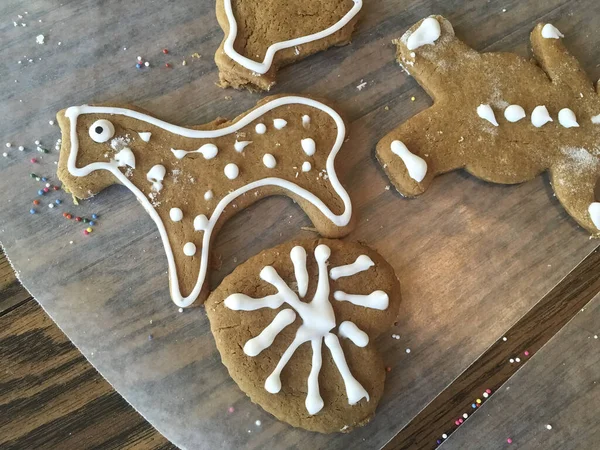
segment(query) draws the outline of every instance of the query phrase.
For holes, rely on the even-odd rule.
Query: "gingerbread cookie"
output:
[[[210,296],[206,303],[206,309],[221,358],[235,382],[253,401],[278,418],[294,426],[325,433],[347,431],[370,420],[382,395],[386,370],[374,344],[375,338],[389,328],[397,318],[400,300],[400,286],[392,268],[379,254],[363,245],[331,240],[309,240],[287,243],[265,251],[236,268]]]
[[[568,213],[582,226],[596,237],[600,237],[600,204],[597,191],[600,174],[600,97],[575,58],[568,53],[561,41],[562,34],[551,24],[539,24],[532,32],[531,39],[535,60],[529,60],[511,53],[480,53],[470,48],[457,38],[450,23],[440,16],[432,16],[419,22],[397,41],[397,60],[421,85],[434,100],[433,106],[408,121],[383,138],[377,145],[377,156],[398,191],[406,197],[417,196],[425,191],[435,176],[458,169],[464,169],[476,177],[493,183],[510,184],[525,182],[548,170],[557,197]]]
[[[60,111],[57,116],[62,132],[62,145],[57,173],[66,188],[78,198],[91,197],[110,185],[120,183],[133,193],[157,225],[167,256],[172,300],[180,307],[188,307],[198,298],[201,302],[207,297],[208,288],[205,282],[209,265],[210,245],[219,228],[231,215],[269,195],[284,194],[297,201],[323,236],[339,237],[349,232],[352,210],[350,198],[338,179],[334,166],[336,157],[346,136],[344,122],[338,113],[323,103],[307,97],[282,96],[266,98],[253,109],[231,121],[216,121],[206,125],[187,128],[170,124],[131,107],[94,106],[83,105]]]
[[[274,83],[277,69],[330,47],[343,45],[349,42],[357,20],[357,16],[362,6],[362,0],[332,0],[325,2],[318,0],[288,1],[266,0],[259,2],[248,0],[217,0],[216,10],[218,22],[226,35],[215,55],[215,61],[219,69],[220,83],[222,87],[245,88],[253,90],[269,90]]]

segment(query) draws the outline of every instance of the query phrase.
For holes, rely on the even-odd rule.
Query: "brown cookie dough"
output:
[[[110,185],[120,183],[132,191],[157,225],[167,254],[172,298],[178,306],[189,306],[196,298],[203,302],[208,292],[206,280],[209,266],[210,244],[225,221],[239,211],[266,196],[283,194],[295,200],[311,219],[319,233],[328,237],[340,237],[350,231],[352,210],[348,195],[340,183],[334,169],[335,158],[345,138],[345,125],[339,114],[323,103],[306,97],[281,96],[265,98],[254,108],[231,121],[218,120],[206,125],[184,128],[161,121],[133,107],[83,106],[60,111],[57,116],[62,132],[62,144],[57,175],[68,190],[81,199],[91,197]]]
[[[398,127],[379,142],[376,151],[378,159],[398,191],[406,197],[421,195],[437,175],[458,169],[464,169],[479,178],[493,183],[512,184],[528,181],[546,171],[550,173],[552,185],[557,197],[568,213],[595,237],[600,237],[600,205],[597,190],[600,177],[600,98],[578,62],[563,46],[560,32],[550,24],[539,24],[530,35],[535,60],[529,60],[510,53],[480,53],[470,48],[456,37],[451,24],[441,16],[433,16],[419,22],[397,41],[397,61],[414,77],[434,100],[433,106]]]
[[[222,87],[245,88],[252,90],[268,90],[274,84],[278,68],[287,65],[333,46],[345,45],[350,41],[363,0],[334,0],[326,2],[319,0],[295,0],[284,2],[277,0],[266,0],[258,2],[250,0],[217,0],[216,9],[218,21],[225,34],[224,38],[215,55],[215,61],[219,69],[220,83]]]
[[[385,377],[384,365],[375,347],[376,338],[390,328],[397,318],[401,299],[399,283],[392,268],[378,253],[360,244],[321,239],[287,243],[265,251],[239,266],[210,296],[206,303],[206,310],[222,361],[237,384],[253,401],[278,418],[293,426],[324,433],[347,432],[370,421],[382,395]]]

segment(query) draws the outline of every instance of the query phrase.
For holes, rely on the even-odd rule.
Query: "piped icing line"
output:
[[[214,158],[218,153],[218,148],[213,144],[203,144],[199,149],[193,151],[179,150],[175,149],[171,149],[172,152],[177,159],[183,159],[187,155],[191,153],[201,153],[205,159],[209,160]]]
[[[277,98],[258,107],[230,126],[214,130],[197,130],[174,125],[140,112],[122,108],[86,105],[68,108],[64,114],[70,121],[70,152],[67,162],[68,171],[74,176],[85,176],[96,170],[108,170],[125,186],[133,193],[157,225],[168,260],[170,288],[173,301],[178,307],[189,307],[200,294],[207,275],[210,241],[214,227],[226,207],[238,197],[254,189],[266,186],[277,186],[290,191],[311,203],[329,220],[338,227],[346,226],[350,222],[352,211],[351,201],[348,194],[339,181],[334,165],[336,157],[344,142],[346,129],[343,120],[334,109],[313,99],[295,96],[286,96]],[[337,136],[326,162],[326,170],[332,187],[344,204],[344,212],[338,215],[332,212],[323,201],[311,192],[290,181],[275,177],[270,177],[248,183],[223,197],[215,207],[203,236],[198,279],[191,293],[185,297],[181,295],[176,265],[166,229],[159,215],[142,191],[135,186],[114,164],[103,162],[95,162],[82,167],[76,167],[79,144],[77,136],[77,120],[80,114],[105,114],[120,115],[141,120],[174,134],[189,138],[211,139],[231,134],[241,129],[266,113],[279,106],[298,104],[315,108],[329,115],[335,122],[337,129]]]
[[[381,290],[377,290],[368,295],[362,295],[348,294],[342,291],[338,291],[334,292],[334,299],[338,301],[347,301],[355,305],[381,310],[387,309],[389,302],[389,298],[387,294]]]
[[[350,264],[333,268],[330,271],[330,278],[334,280],[344,277],[352,276],[356,274],[367,270],[376,264],[366,255],[361,255],[351,264]]]
[[[293,264],[294,268],[294,272],[298,288],[298,292],[300,297],[302,298],[306,295],[308,287],[309,277],[306,264],[307,258],[306,250],[300,246],[295,246],[290,253],[290,258]]]
[[[323,340],[330,351],[335,364],[344,382],[348,401],[351,406],[364,398],[369,402],[369,394],[353,376],[348,366],[344,353],[337,336],[331,332],[336,326],[335,313],[329,298],[330,290],[327,264],[331,251],[327,245],[321,244],[315,248],[314,255],[318,269],[318,280],[314,296],[310,302],[302,301],[280,276],[272,266],[265,266],[260,273],[260,278],[275,287],[277,294],[255,299],[240,293],[231,294],[224,301],[225,306],[230,309],[240,311],[251,311],[263,308],[277,309],[285,303],[293,308],[280,311],[271,322],[258,336],[247,341],[244,346],[244,353],[251,357],[257,355],[272,344],[279,333],[296,320],[296,312],[302,321],[292,342],[281,356],[274,369],[265,381],[264,387],[267,392],[275,394],[281,391],[281,373],[292,357],[298,347],[307,342],[311,342],[312,352],[312,366],[307,382],[308,386],[305,405],[309,414],[313,415],[319,412],[324,405],[320,392],[318,379],[322,364],[322,346]],[[369,341],[368,335],[351,322],[345,321],[339,327],[340,336],[347,338],[360,347],[366,346]],[[291,250],[290,255],[296,274],[306,272],[306,252],[303,247],[297,246]],[[297,282],[303,278],[296,275]]]
[[[224,43],[224,50],[228,57],[249,70],[258,74],[265,74],[271,67],[276,52],[284,49],[302,45],[330,36],[341,29],[351,21],[358,13],[362,7],[362,0],[354,0],[354,5],[339,21],[326,29],[319,32],[285,41],[275,43],[269,46],[262,62],[258,62],[251,59],[240,54],[235,50],[234,46],[238,31],[238,27],[232,7],[231,0],[224,0],[224,8],[229,26],[229,32]]]
[[[400,157],[404,164],[408,172],[409,176],[417,182],[421,182],[427,174],[428,166],[425,160],[409,151],[409,150],[403,142],[396,140],[391,143],[391,152]]]

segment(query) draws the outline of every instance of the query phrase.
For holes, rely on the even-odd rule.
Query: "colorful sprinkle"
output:
[[[84,235],[89,235],[89,232],[86,230],[83,231]]]
[[[34,173],[30,173],[30,177],[35,179],[38,178],[40,178]]]
[[[482,402],[482,400],[480,399],[476,399],[476,404],[481,404]]]
[[[552,429],[552,425],[548,424],[547,423],[546,428],[547,430],[551,430]]]
[[[94,230],[90,227],[89,227],[85,229],[87,230],[86,231],[89,233],[90,233]]]
[[[35,205],[39,205],[40,201],[39,203],[39,200],[33,200],[33,204]]]
[[[29,214],[35,214],[36,212],[36,210],[32,208],[29,212],[31,213]]]
[[[232,406],[231,405],[228,409],[228,410],[229,413],[233,413],[235,410],[236,409]]]
[[[488,394],[491,394],[492,393],[491,389],[488,388],[488,390],[487,388],[485,392]]]
[[[136,68],[141,69],[143,67],[141,63],[137,63],[136,66]]]
[[[78,222],[81,222],[82,220],[82,218],[78,216],[76,218],[75,216],[75,220]]]
[[[165,54],[168,54],[169,53],[168,49],[165,48],[161,51]]]
[[[98,215],[97,214],[93,214],[91,215],[92,219],[97,219],[98,217]]]
[[[55,204],[51,203],[47,205],[49,206],[48,207],[51,209],[53,209],[55,206]]]
[[[508,444],[512,444],[512,442],[513,442],[511,438],[508,438],[507,441]]]
[[[56,199],[55,202],[58,206],[59,205],[63,202],[59,199]]]
[[[38,195],[44,195],[44,191],[42,190],[38,190]]]
[[[48,187],[44,187],[43,190],[44,193],[48,193],[49,192],[49,188]]]
[[[388,366],[387,368],[386,366],[386,371],[389,372],[391,372],[392,368]]]
[[[37,163],[37,159],[35,158],[31,158],[30,161],[32,163]]]
[[[57,185],[53,186],[53,190],[57,191],[60,190],[60,186],[55,186]]]
[[[529,356],[529,352],[527,351],[525,351],[524,354],[525,356]]]
[[[92,226],[96,225],[95,224],[95,222],[93,221],[89,221],[89,225]]]

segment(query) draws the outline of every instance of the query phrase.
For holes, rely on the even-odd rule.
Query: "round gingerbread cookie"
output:
[[[334,240],[315,239],[284,244],[265,251],[239,266],[210,296],[205,304],[212,331],[223,362],[234,380],[250,399],[281,420],[293,426],[324,433],[345,432],[370,421],[383,392],[386,371],[375,344],[376,338],[390,327],[397,318],[401,299],[399,283],[392,268],[377,252],[362,245]]]

